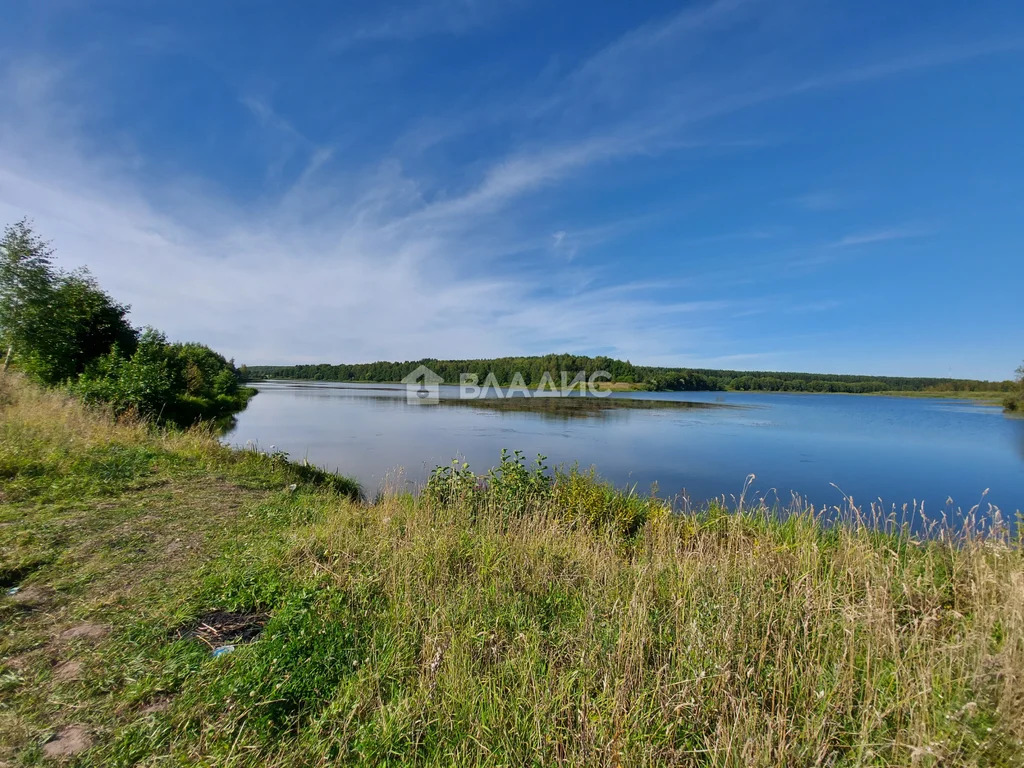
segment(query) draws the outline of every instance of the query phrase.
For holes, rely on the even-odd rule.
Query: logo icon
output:
[[[404,377],[401,381],[406,387],[407,402],[417,404],[437,404],[440,398],[439,385],[443,382],[443,378],[424,365],[420,365]]]

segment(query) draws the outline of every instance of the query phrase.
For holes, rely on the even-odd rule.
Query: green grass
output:
[[[923,390],[921,391],[898,391],[874,393],[881,396],[900,397],[946,399],[974,400],[986,405],[999,405],[1006,399],[1006,393],[1001,391],[963,391]]]
[[[91,746],[66,759],[77,765],[588,765],[1020,765],[1024,754],[1024,557],[1007,532],[940,534],[926,541],[856,523],[829,525],[812,509],[779,521],[770,510],[710,508],[675,516],[658,500],[620,492],[583,473],[552,474],[513,455],[482,479],[460,464],[436,474],[422,495],[387,493],[369,504],[352,483],[276,457],[224,449],[208,431],[162,432],[137,422],[115,424],[106,414],[8,377],[0,385],[0,577],[22,591],[0,599],[0,764],[43,765],[50,737],[80,725]],[[196,630],[213,611],[262,617],[258,637],[217,658]]]

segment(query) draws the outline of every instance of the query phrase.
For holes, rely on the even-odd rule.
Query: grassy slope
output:
[[[718,509],[676,519],[657,516],[631,541],[572,523],[571,496],[529,508],[492,493],[473,508],[392,494],[371,505],[355,502],[317,474],[268,457],[228,452],[207,434],[158,434],[139,424],[118,424],[75,403],[7,379],[0,398],[0,578],[22,591],[0,599],[0,764],[41,763],[46,740],[74,725],[92,746],[69,759],[83,765],[166,764],[295,765],[362,764],[497,765],[605,765],[1020,764],[1024,726],[1024,561],[1018,544],[1000,540],[920,543],[854,526],[828,530],[806,515],[780,525],[757,513],[727,514]],[[221,658],[179,631],[211,609],[263,611],[270,619],[258,639]],[[600,504],[603,490],[580,480],[580,503]]]

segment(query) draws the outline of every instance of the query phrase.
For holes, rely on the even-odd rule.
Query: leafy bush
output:
[[[442,506],[459,505],[474,502],[480,485],[478,478],[465,462],[460,463],[456,458],[449,466],[438,466],[431,472],[424,490],[425,496],[437,505]]]
[[[1008,394],[1004,399],[1003,403],[1004,407],[1007,412],[1013,412],[1024,411],[1024,363],[1016,371],[1017,376],[1016,380],[1017,390]]]
[[[552,514],[559,518],[588,527],[599,533],[611,533],[622,538],[631,538],[640,532],[646,523],[668,513],[668,506],[659,499],[636,494],[634,488],[624,492],[597,478],[593,470],[582,472],[577,468],[550,474],[543,455],[538,455],[532,468],[527,466],[522,451],[509,452],[503,448],[499,464],[482,477],[475,475],[467,463],[454,460],[450,465],[435,467],[424,489],[424,495],[434,506],[467,505],[476,513],[507,521],[537,512]]]
[[[117,346],[89,366],[70,388],[88,401],[110,403],[117,413],[134,411],[143,416],[187,426],[201,420],[216,419],[239,410],[251,396],[252,390],[240,388],[232,365],[221,356],[200,344],[169,344],[163,334],[148,328],[141,336],[134,354],[126,358]]]
[[[616,489],[609,483],[599,480],[592,469],[584,474],[575,469],[569,472],[559,472],[553,485],[552,506],[568,519],[588,525],[598,533],[611,532],[623,537],[634,537],[650,519],[666,515],[668,507],[659,499],[637,495],[634,488],[624,492]]]
[[[92,403],[100,401],[110,403],[118,413],[133,410],[144,416],[157,416],[173,398],[174,381],[165,352],[167,345],[163,336],[150,328],[141,337],[135,353],[126,357],[120,348],[114,347],[105,355],[94,361],[72,386],[73,390]]]
[[[538,454],[533,469],[527,468],[522,452],[517,450],[510,454],[506,449],[502,449],[499,465],[489,470],[486,481],[488,503],[493,507],[516,516],[543,505],[550,498],[553,479],[544,463],[546,457]]]
[[[503,448],[499,465],[489,470],[486,476],[478,477],[467,464],[454,459],[450,465],[436,467],[428,479],[424,492],[428,499],[440,505],[452,505],[467,504],[476,510],[485,507],[490,511],[502,513],[509,517],[520,516],[524,511],[537,507],[550,496],[553,478],[548,474],[544,456],[538,455],[534,469],[528,469],[521,451],[510,453]]]

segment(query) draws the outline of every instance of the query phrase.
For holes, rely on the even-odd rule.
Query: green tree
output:
[[[12,360],[21,370],[46,384],[63,384],[87,400],[109,403],[116,412],[134,411],[146,416],[187,426],[201,419],[219,419],[242,409],[256,390],[239,388],[238,374],[232,362],[201,344],[169,344],[163,334],[151,328],[141,334],[127,320],[129,307],[114,301],[85,269],[67,273],[54,268],[51,247],[37,236],[26,219],[5,228],[0,243],[0,347],[4,370]]]
[[[130,307],[116,302],[100,288],[92,276],[85,269],[59,277],[51,302],[51,329],[49,334],[54,345],[45,369],[38,372],[41,378],[51,382],[66,381],[82,373],[90,362],[108,353],[116,345],[126,357],[135,353],[139,335],[126,318]]]
[[[137,333],[127,320],[128,307],[117,303],[99,287],[86,269],[64,274],[53,267],[51,247],[35,235],[29,223],[24,219],[5,229],[0,245],[0,334],[5,348],[4,367],[14,358],[22,370],[45,383],[57,383],[70,380],[85,370],[90,362],[108,353],[117,344],[125,355],[131,355],[135,349]]]
[[[52,264],[52,248],[34,233],[27,219],[23,219],[6,227],[0,242],[0,340],[5,348],[3,368],[6,369],[14,353],[45,348],[47,325],[47,309],[54,291],[55,276]]]

